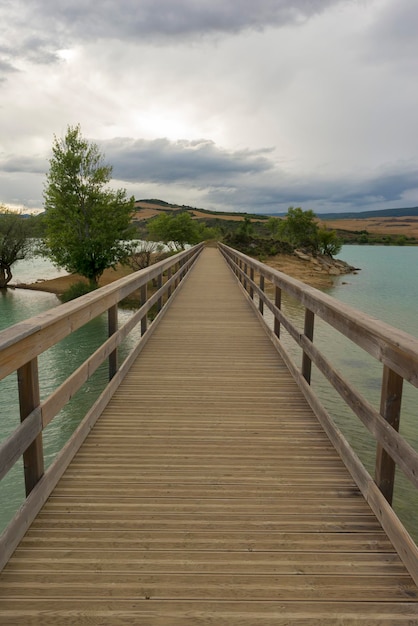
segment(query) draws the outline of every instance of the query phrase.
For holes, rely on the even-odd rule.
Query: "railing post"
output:
[[[118,326],[118,309],[117,305],[114,305],[108,309],[108,336],[110,337],[117,332]],[[118,351],[116,347],[109,355],[109,381],[113,378],[118,370]]]
[[[17,370],[19,395],[20,415],[21,422],[23,422],[40,403],[38,368],[37,358],[35,358]],[[44,467],[43,446],[42,433],[39,433],[35,439],[26,450],[23,455],[26,497],[31,492],[44,473]]]
[[[161,289],[161,288],[163,284],[163,276],[162,272],[158,275],[157,280],[157,290]],[[162,308],[162,297],[160,297],[157,302],[157,311],[160,312]]]
[[[177,263],[173,266],[173,271],[175,275],[178,272],[179,268],[179,264]],[[176,290],[179,284],[179,280],[178,277],[177,277],[174,282],[174,291]]]
[[[384,365],[383,371],[381,397],[380,412],[387,422],[397,431],[399,431],[400,415],[403,384],[403,378],[391,370],[388,366]],[[376,454],[375,481],[387,501],[392,505],[396,465],[392,458],[383,448],[380,444],[377,443]]]
[[[253,286],[254,276],[254,269],[252,266],[250,269],[250,280],[251,280],[249,292],[251,299],[254,299],[254,290]]]
[[[308,309],[305,310],[304,334],[311,342],[313,338],[314,328],[314,313]],[[311,372],[312,364],[311,360],[305,352],[303,352],[302,363],[302,374],[306,381],[310,384],[311,378]]]
[[[275,289],[275,306],[279,309],[281,309],[281,293],[282,291],[280,287],[276,286]],[[274,332],[277,337],[280,337],[280,322],[276,316],[275,315],[274,322]]]
[[[247,291],[247,279],[248,267],[247,263],[244,263],[244,275],[245,273],[243,285],[245,290]]]
[[[145,283],[140,289],[140,306],[143,306],[147,301],[147,283]],[[147,314],[145,314],[141,319],[141,336],[144,335],[147,329],[147,322],[148,324]]]
[[[265,285],[265,281],[264,276],[260,274],[259,284],[260,288],[261,291],[264,292]],[[259,296],[259,311],[263,316],[264,310],[264,304],[263,300],[261,296]]]
[[[172,273],[172,269],[170,266],[167,271],[167,282],[171,279]],[[171,297],[172,293],[172,287],[171,284],[168,288],[167,293],[167,300]]]

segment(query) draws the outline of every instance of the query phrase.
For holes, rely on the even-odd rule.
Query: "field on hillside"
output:
[[[323,221],[322,224],[328,228],[351,231],[369,231],[367,232],[383,235],[403,235],[407,237],[414,237],[418,238],[418,217],[389,217],[385,218],[349,219]]]

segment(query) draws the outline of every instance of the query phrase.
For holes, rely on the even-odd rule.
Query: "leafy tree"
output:
[[[283,223],[281,236],[295,247],[306,247],[316,249],[317,245],[317,240],[318,224],[315,222],[316,214],[311,210],[304,211],[300,208],[289,207],[286,219]]]
[[[126,260],[131,252],[131,246],[125,241],[132,237],[133,232],[131,222],[134,205],[134,197],[128,199],[124,189],[113,190],[107,187],[111,177],[112,166],[106,165],[97,145],[82,138],[80,125],[73,127],[69,126],[64,139],[54,138],[50,167],[44,192],[46,214],[44,219],[46,228],[45,245],[46,253],[56,265],[64,268],[71,273],[77,273],[87,278],[93,286],[97,286],[98,281],[104,270]]]
[[[246,237],[250,237],[252,236],[254,232],[254,228],[251,219],[248,215],[245,215],[243,221],[241,221],[238,227],[238,233]]]
[[[271,216],[268,219],[266,223],[266,228],[271,234],[274,239],[280,239],[282,235],[283,228],[285,221],[279,218]]]
[[[5,289],[12,278],[12,266],[16,261],[24,259],[29,253],[31,246],[29,235],[27,218],[24,218],[18,214],[7,209],[4,205],[0,205],[0,289]]]
[[[194,220],[192,218],[188,212],[182,212],[176,215],[167,213],[162,213],[148,222],[148,229],[150,238],[155,241],[160,241],[176,249],[184,250],[186,244],[195,244],[208,238],[212,238],[216,235],[216,231],[212,228],[208,228]]]
[[[329,256],[333,256],[339,253],[341,249],[342,245],[341,241],[334,230],[322,229],[318,229],[317,237],[318,245],[318,249],[320,253]]]

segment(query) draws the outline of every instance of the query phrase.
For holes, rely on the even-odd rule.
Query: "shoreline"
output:
[[[286,255],[280,254],[265,260],[265,264],[305,283],[318,289],[326,289],[332,287],[336,277],[356,272],[359,268],[354,268],[343,261],[321,256],[313,257],[300,251],[295,251],[294,255]],[[89,282],[78,274],[67,274],[56,278],[43,280],[39,279],[33,283],[10,284],[8,288],[42,291],[60,296],[73,285],[78,282]],[[119,266],[115,269],[109,269],[105,271],[99,281],[100,288],[134,272],[127,266]]]

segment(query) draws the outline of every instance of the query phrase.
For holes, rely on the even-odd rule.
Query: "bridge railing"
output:
[[[394,486],[396,466],[403,472],[414,488],[418,489],[418,453],[399,432],[401,404],[404,380],[418,388],[418,339],[404,332],[356,310],[332,297],[223,244],[219,244],[219,248],[241,284],[270,337],[360,489],[414,577],[418,581],[418,552],[415,544],[391,508]],[[314,342],[314,329],[316,316],[382,364],[380,411],[376,409],[334,366]],[[310,384],[312,363],[338,393],[343,401],[364,424],[376,441],[375,475],[373,479],[348,443]],[[283,311],[281,304],[284,293],[298,302],[304,308],[304,329],[300,331]],[[297,364],[290,351],[281,340],[281,329],[285,329],[301,351],[301,363]],[[271,313],[273,323],[266,320],[266,310]]]
[[[4,330],[0,334],[0,380],[16,372],[21,423],[6,440],[0,443],[0,480],[23,457],[26,499],[0,538],[0,566],[1,570],[84,440],[90,430],[149,338],[203,248],[203,243],[125,277],[70,302],[56,307]],[[108,323],[108,338],[54,391],[41,402],[38,369],[38,357],[48,349],[98,316],[107,313]],[[43,438],[41,433],[81,387],[107,359],[110,379],[107,385],[49,468],[45,471]],[[139,294],[139,307],[124,325],[118,323],[118,303],[135,292]],[[123,362],[118,364],[118,347],[135,328],[140,328],[139,339]],[[150,310],[154,307],[158,313],[150,325],[148,320]],[[152,282],[155,286],[151,293],[147,286]]]

